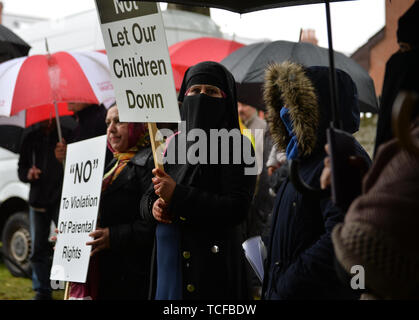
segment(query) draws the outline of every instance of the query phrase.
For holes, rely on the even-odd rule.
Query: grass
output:
[[[30,300],[34,297],[35,293],[32,289],[32,283],[31,279],[26,278],[14,277],[9,271],[4,264],[4,262],[0,260],[0,300]],[[53,300],[63,300],[64,290],[57,290],[53,292]]]

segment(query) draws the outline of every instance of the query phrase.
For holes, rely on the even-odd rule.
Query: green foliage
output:
[[[31,279],[15,277],[11,274],[2,261],[0,259],[0,300],[30,300],[34,297],[35,293],[32,289],[32,283]],[[63,300],[64,290],[53,291],[53,300]]]
[[[373,154],[375,141],[376,131],[378,115],[376,114],[369,118],[365,116],[361,117],[360,128],[358,132],[353,135],[365,149],[372,159]]]

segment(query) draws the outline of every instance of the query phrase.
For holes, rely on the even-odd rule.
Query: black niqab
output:
[[[216,62],[206,61],[191,67],[186,71],[180,90],[178,100],[183,103],[180,108],[181,120],[187,122],[187,128],[200,128],[204,130],[208,128],[219,129],[224,128],[228,130],[235,129],[239,129],[238,113],[237,108],[237,97],[234,77],[225,67]],[[201,94],[198,96],[185,96],[186,91],[194,84],[204,84],[216,86],[226,94],[226,98],[214,98]]]
[[[180,110],[181,120],[186,122],[186,130],[175,137],[175,143],[170,142],[168,147],[166,156],[172,154],[172,159],[176,158],[176,164],[169,164],[165,165],[166,171],[174,178],[177,183],[191,184],[205,171],[204,167],[208,167],[210,165],[202,164],[178,164],[178,149],[183,149],[187,152],[194,141],[186,141],[186,148],[183,148],[179,145],[186,139],[180,135],[187,135],[193,129],[202,129],[206,133],[208,150],[208,161],[210,158],[210,129],[226,129],[229,131],[233,129],[240,130],[237,107],[236,88],[234,78],[228,70],[219,63],[207,61],[203,62],[191,67],[186,71],[179,94],[178,100],[182,103]],[[196,84],[203,84],[216,86],[226,94],[226,98],[217,98],[202,94],[187,96],[184,95],[190,87]],[[219,155],[221,154],[220,147],[218,147]],[[231,162],[234,156],[230,156]],[[230,146],[231,153],[233,146]]]

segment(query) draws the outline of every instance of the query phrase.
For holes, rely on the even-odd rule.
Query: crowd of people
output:
[[[368,170],[363,179],[363,191],[347,209],[336,206],[329,193],[303,194],[295,187],[288,174],[288,161],[299,160],[300,177],[310,186],[330,190],[332,171],[326,131],[331,121],[329,75],[329,67],[306,67],[289,61],[267,67],[263,95],[266,108],[265,120],[260,117],[258,110],[238,99],[234,77],[224,66],[215,62],[202,62],[191,67],[186,71],[178,97],[181,119],[187,125],[166,139],[164,157],[176,160],[165,163],[163,170],[154,167],[151,143],[145,124],[120,122],[116,103],[107,109],[100,105],[70,104],[78,121],[77,129],[63,133],[64,141],[58,141],[53,121],[45,122],[24,141],[19,163],[19,178],[30,184],[33,286],[38,300],[51,299],[49,227],[50,221],[57,222],[66,144],[106,134],[108,150],[96,230],[90,233],[92,250],[86,283],[69,283],[69,299],[146,299],[155,300],[267,299],[404,299],[419,298],[417,221],[419,185],[419,157],[399,145],[391,130],[391,110],[398,93],[403,89],[419,94],[419,82],[415,77],[419,67],[417,22],[419,5],[417,1],[399,21],[398,39],[401,49],[387,62],[373,162],[358,142],[353,157],[360,158]],[[210,137],[210,129],[231,131],[240,129],[240,123],[251,132],[253,158],[261,168],[256,176],[246,174],[247,159],[233,162],[234,144],[229,145],[227,162],[184,163],[178,160],[180,148],[188,154],[195,152],[194,143],[181,137],[199,128]],[[343,130],[352,135],[359,129],[360,119],[356,87],[350,76],[342,70],[335,70],[339,95],[338,108]],[[243,252],[242,243],[253,236],[260,236],[267,249],[263,284],[255,275]],[[362,266],[365,270],[365,288],[354,288],[351,284],[352,266]],[[419,103],[411,116],[411,140],[419,146]],[[207,145],[207,156],[221,159],[225,151],[220,141],[214,146]],[[250,144],[246,135],[241,135],[240,145]]]

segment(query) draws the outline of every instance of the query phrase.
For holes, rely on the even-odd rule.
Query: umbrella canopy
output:
[[[7,125],[14,126],[22,128],[27,128],[36,123],[46,120],[55,118],[55,107],[52,103],[47,105],[42,105],[25,110],[22,111],[15,115],[8,117],[4,116],[0,116],[0,127]],[[73,115],[73,112],[68,110],[68,103],[58,103],[58,108],[59,116],[68,116]]]
[[[187,5],[193,6],[210,7],[228,10],[234,12],[241,13],[247,13],[260,10],[282,7],[291,6],[311,4],[322,3],[327,2],[324,0],[259,0],[261,1],[253,0],[240,0],[242,1],[234,0],[168,0],[167,3],[171,3]],[[348,1],[353,1],[351,0],[329,0],[329,2]],[[158,2],[160,1],[155,1],[151,0],[151,2]]]
[[[199,38],[179,42],[169,47],[169,53],[173,70],[176,89],[178,92],[181,86],[184,74],[189,67],[203,61],[212,61],[219,62],[231,53],[244,46],[245,45],[235,41],[218,38],[206,37]]]
[[[19,57],[26,56],[31,48],[29,44],[28,44],[8,28],[0,24],[0,63],[11,59]]]
[[[110,78],[109,68],[106,54],[95,52],[58,52],[51,55],[36,55],[13,59],[0,64],[0,116],[9,116],[14,115],[24,110],[44,105],[53,105],[58,102],[80,102],[100,104],[114,99],[114,93]]]
[[[246,46],[232,53],[221,62],[233,74],[238,85],[238,99],[244,102],[257,107],[263,110],[262,88],[264,80],[264,73],[267,66],[272,63],[280,63],[286,61],[291,61],[302,64],[307,67],[314,66],[329,66],[329,54],[328,49],[319,47],[310,43],[298,43],[286,41],[275,41],[273,42],[261,42]],[[368,72],[352,59],[338,52],[334,52],[336,68],[341,69],[349,74],[352,78],[357,86],[361,112],[370,112],[374,113],[378,112],[378,106],[373,81]]]

